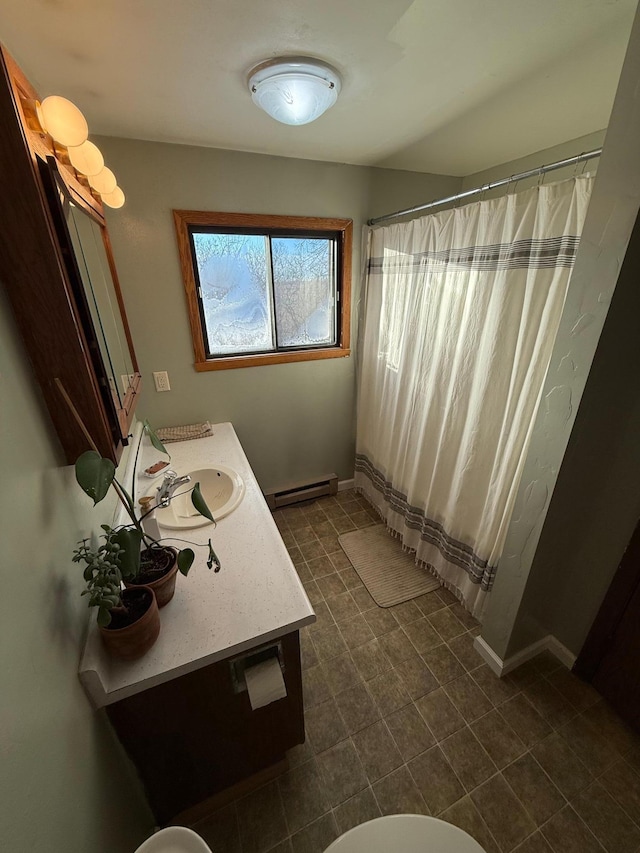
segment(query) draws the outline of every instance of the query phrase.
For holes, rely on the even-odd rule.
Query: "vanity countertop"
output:
[[[172,467],[180,475],[198,468],[221,465],[235,469],[245,481],[246,490],[241,503],[231,514],[212,525],[179,532],[180,537],[205,545],[210,536],[222,568],[218,574],[206,567],[207,548],[195,548],[195,560],[187,578],[178,574],[175,597],[160,613],[162,626],[159,638],[151,650],[138,661],[126,662],[110,657],[104,650],[93,613],[80,668],[80,678],[94,706],[101,707],[287,634],[315,621],[315,615],[232,425],[222,423],[213,425],[213,436],[168,445]],[[159,459],[160,455],[144,438],[138,465],[139,472]],[[161,482],[137,475],[136,499]],[[173,531],[161,529],[170,545]]]

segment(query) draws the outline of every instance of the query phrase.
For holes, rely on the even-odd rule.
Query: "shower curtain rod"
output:
[[[580,163],[600,156],[603,148],[598,148],[556,162],[510,176],[457,194],[421,205],[398,211],[368,220],[367,225],[372,226],[384,221],[425,210],[491,190],[498,187],[539,175],[568,166]]]

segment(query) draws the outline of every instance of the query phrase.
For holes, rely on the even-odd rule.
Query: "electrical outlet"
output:
[[[170,384],[167,370],[166,371],[154,372],[153,374],[155,386],[157,392],[163,392],[170,391]]]

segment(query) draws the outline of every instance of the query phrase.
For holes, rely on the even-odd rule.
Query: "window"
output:
[[[200,371],[345,356],[349,356],[351,240],[352,226],[351,220],[186,211],[174,211],[180,256],[194,346],[196,369]]]

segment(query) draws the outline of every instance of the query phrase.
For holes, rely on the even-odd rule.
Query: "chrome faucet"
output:
[[[175,470],[168,470],[165,474],[163,481],[157,492],[157,504],[161,507],[167,507],[170,503],[172,497],[175,490],[181,486],[191,482],[191,478],[188,474],[179,478]]]

